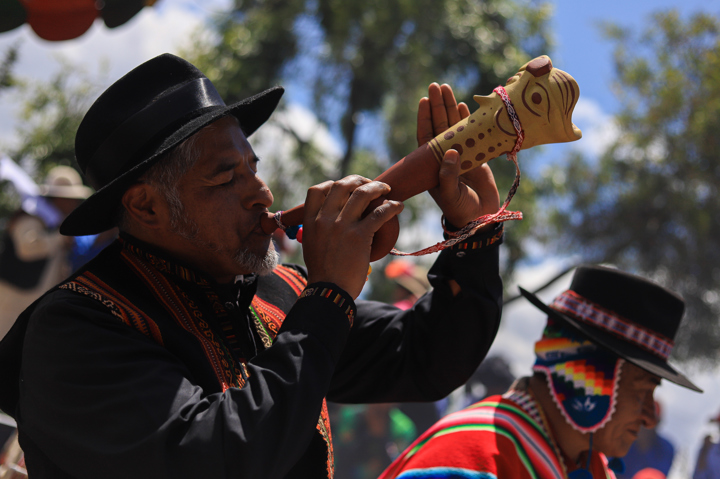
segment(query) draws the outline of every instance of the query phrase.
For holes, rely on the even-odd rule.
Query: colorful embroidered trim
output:
[[[162,335],[156,323],[146,314],[137,308],[126,298],[116,291],[115,291],[93,274],[88,271],[72,280],[59,286],[59,289],[63,289],[73,291],[90,297],[98,301],[108,308],[113,315],[117,317],[126,325],[134,328],[146,336],[155,340],[158,344],[163,345]]]
[[[145,257],[129,249],[124,249],[121,254],[125,263],[140,279],[175,321],[177,325],[192,334],[198,340],[208,361],[214,371],[223,392],[230,387],[242,388],[246,381],[245,370],[238,367],[232,355],[223,341],[217,338],[194,301],[174,283],[160,273],[161,269],[157,268],[157,263],[148,263],[148,253]]]
[[[527,391],[523,391],[511,389],[501,396],[515,403],[521,408],[539,425],[543,426],[542,416],[538,407],[534,399]],[[545,435],[549,437],[550,435],[549,431],[543,427],[542,429]]]
[[[451,250],[471,250],[478,249],[489,246],[497,242],[502,239],[504,232],[502,228],[500,231],[491,237],[487,238],[483,240],[475,241],[467,241],[450,247]]]
[[[563,457],[559,448],[553,436],[546,417],[543,411],[537,404],[533,396],[528,392],[529,378],[523,378],[520,382],[515,385],[523,389],[511,389],[501,397],[514,402],[519,406],[539,425],[558,459]],[[562,477],[567,478],[568,474],[564,459],[558,461],[562,469]]]
[[[464,468],[452,467],[430,467],[432,468],[406,470],[397,479],[498,479],[496,475],[488,472],[479,472]]]
[[[504,87],[498,86],[493,91],[499,95],[504,103],[509,117],[516,132],[516,142],[511,152],[506,155],[507,159],[515,164],[516,170],[515,178],[504,203],[496,213],[483,215],[472,221],[455,233],[447,232],[451,238],[413,253],[406,253],[393,248],[389,254],[397,256],[419,256],[441,251],[463,241],[474,234],[478,229],[489,224],[522,219],[522,212],[507,211],[508,206],[519,186],[520,180],[520,171],[517,156],[524,140],[524,134],[518,116]]]
[[[346,299],[345,295],[329,287],[317,286],[319,287],[308,287],[302,292],[298,299],[314,296],[320,296],[329,299],[340,308],[347,317],[351,328],[353,326],[355,311],[354,304]],[[346,307],[344,305],[349,302]]]
[[[124,249],[141,258],[148,262],[157,269],[163,272],[174,274],[187,281],[192,282],[201,286],[208,287],[210,283],[208,279],[190,269],[173,262],[171,262],[154,254],[147,252],[131,242],[121,237],[118,240]]]
[[[602,307],[586,299],[573,291],[569,290],[563,293],[554,300],[550,307],[559,311],[570,315],[594,326],[598,327],[637,345],[667,361],[675,342],[619,316],[613,312]]]
[[[299,296],[307,284],[307,280],[295,269],[282,265],[278,265],[273,271],[273,273],[282,278],[293,290]]]
[[[545,374],[552,397],[567,422],[575,429],[584,433],[592,433],[605,425],[611,418],[615,410],[617,391],[623,360],[605,349],[599,347],[579,333],[562,324],[558,321],[548,320],[543,336],[535,345],[536,360],[532,370]]]
[[[316,428],[326,444],[326,470],[328,479],[334,478],[335,467],[334,466],[334,450],[332,440],[332,434],[330,424],[330,418],[326,399],[323,398],[321,413]]]

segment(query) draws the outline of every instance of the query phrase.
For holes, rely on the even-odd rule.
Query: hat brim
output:
[[[96,234],[114,227],[114,213],[125,190],[151,167],[167,152],[206,126],[227,115],[232,115],[237,118],[247,138],[258,129],[270,116],[277,106],[284,92],[283,87],[274,87],[228,106],[210,107],[181,125],[146,159],[102,187],[75,209],[63,222],[60,227],[60,234],[71,236],[78,236]]]
[[[704,391],[691,382],[688,378],[671,366],[661,358],[613,335],[596,327],[588,325],[572,317],[558,311],[548,306],[535,295],[519,286],[520,293],[535,306],[550,316],[572,327],[593,342],[646,371],[679,385],[698,392]]]
[[[91,196],[93,192],[92,188],[82,185],[64,186],[50,185],[44,185],[40,187],[40,194],[45,197],[56,198],[62,198],[84,200]]]

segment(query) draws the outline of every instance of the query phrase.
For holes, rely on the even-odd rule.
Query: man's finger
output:
[[[500,206],[500,200],[499,195],[492,171],[488,164],[486,163],[463,174],[460,179],[474,190],[480,199],[482,206],[483,214],[496,212]]]
[[[448,127],[453,125],[460,121],[461,117],[458,111],[458,105],[451,87],[447,83],[440,86],[444,105],[446,110],[448,125]]]
[[[385,183],[376,181],[371,181],[359,187],[354,190],[345,204],[341,214],[343,219],[351,221],[360,219],[372,201],[390,192],[390,187]]]
[[[304,207],[304,212],[305,218],[316,218],[322,205],[334,182],[332,181],[327,181],[320,184],[310,187],[307,192]]]
[[[456,150],[450,149],[445,152],[440,168],[438,190],[440,197],[447,201],[452,199],[457,193],[457,188],[460,169],[459,160],[459,154]]]
[[[373,181],[358,175],[351,175],[334,182],[331,187],[319,212],[324,215],[329,215],[334,218],[341,214],[346,206],[346,204],[353,194],[356,189],[361,188]],[[385,185],[388,189],[390,188]]]
[[[379,230],[385,223],[403,211],[405,205],[401,202],[392,200],[385,200],[382,204],[373,209],[373,211],[366,217],[362,220],[363,227],[368,228],[368,232],[373,234]]]
[[[436,136],[433,129],[432,117],[430,101],[427,97],[423,97],[419,102],[418,108],[417,125],[417,135],[418,147],[428,142]]]
[[[432,122],[434,132],[439,133],[446,130],[449,127],[446,107],[441,88],[437,83],[432,83],[428,89],[428,95],[431,106]]]
[[[458,104],[458,108],[459,114],[461,119],[464,119],[470,116],[470,114],[469,107],[463,102],[462,102]]]

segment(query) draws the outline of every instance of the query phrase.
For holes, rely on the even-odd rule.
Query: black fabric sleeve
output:
[[[433,290],[421,298],[410,310],[402,311],[390,305],[367,301],[357,301],[358,313],[333,379],[328,397],[331,401],[350,403],[378,402],[432,401],[442,398],[464,383],[472,374],[485,356],[496,335],[500,321],[502,301],[502,283],[499,274],[499,241],[474,249],[450,249],[442,251],[428,274]],[[467,239],[464,243],[486,244],[500,233],[502,226],[497,227]],[[461,286],[461,292],[454,297],[448,283],[451,278]]]
[[[57,291],[40,303],[29,323],[25,343],[17,419],[24,436],[67,475],[80,478],[227,478],[232,477],[283,478],[305,451],[313,435],[334,369],[349,331],[347,316],[334,304],[324,298],[301,298],[292,308],[272,347],[261,353],[247,365],[250,375],[246,387],[208,394],[197,386],[186,366],[161,345],[117,320],[101,303],[69,292]]]

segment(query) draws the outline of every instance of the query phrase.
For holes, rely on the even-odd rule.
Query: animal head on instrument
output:
[[[558,143],[579,140],[582,136],[580,129],[572,123],[572,113],[579,98],[579,88],[577,82],[566,72],[553,67],[551,59],[547,56],[540,56],[522,66],[516,74],[508,79],[505,88],[520,119],[525,136],[522,148],[526,149],[541,144]],[[496,114],[496,121],[502,130],[513,131],[504,109]]]

